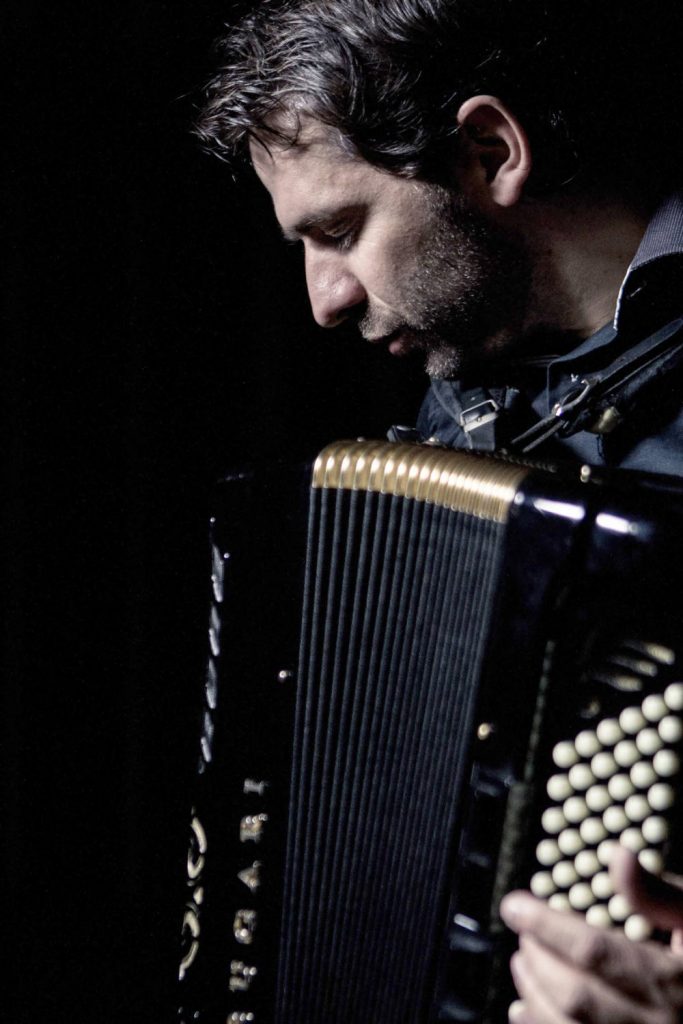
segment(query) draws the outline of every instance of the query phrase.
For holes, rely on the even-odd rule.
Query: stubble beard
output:
[[[521,335],[524,318],[528,307],[531,275],[529,257],[520,241],[494,227],[468,205],[464,198],[438,186],[430,186],[428,194],[429,217],[434,226],[433,234],[406,275],[401,288],[402,324],[389,325],[391,331],[400,329],[404,342],[403,351],[421,352],[427,372],[432,379],[455,378],[487,366],[514,347]],[[363,334],[379,333],[372,311],[368,310],[360,325]]]

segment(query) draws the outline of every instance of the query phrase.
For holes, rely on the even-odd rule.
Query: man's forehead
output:
[[[279,171],[285,172],[295,168],[299,172],[303,163],[314,165],[336,167],[361,165],[366,162],[346,152],[340,142],[335,141],[330,132],[318,123],[310,120],[303,124],[296,138],[296,142],[290,145],[257,138],[251,140],[249,146],[252,163],[259,176],[271,176]]]
[[[270,193],[278,219],[287,235],[297,230],[296,225],[303,221],[321,219],[333,213],[336,208],[356,202],[362,197],[368,198],[377,187],[373,179],[381,174],[363,159],[349,154],[331,140],[328,134],[320,127],[309,129],[297,144],[292,146],[265,145],[257,141],[251,142],[251,155],[254,168],[262,183]]]

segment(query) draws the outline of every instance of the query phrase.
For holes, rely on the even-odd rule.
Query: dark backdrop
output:
[[[254,187],[236,190],[219,162],[202,155],[188,131],[200,84],[211,70],[210,41],[242,6],[214,2],[50,5],[24,0],[4,5],[14,87],[5,144],[10,185],[3,199],[9,252],[3,266],[6,369],[3,374],[6,585],[2,705],[3,865],[11,914],[6,947],[11,953],[12,975],[0,1003],[7,1020],[172,1021],[186,837],[204,659],[207,508],[211,482],[227,465],[256,458],[300,458],[336,436],[381,435],[388,423],[414,419],[422,381],[349,335],[326,334],[310,323],[297,256],[279,242],[265,199]]]

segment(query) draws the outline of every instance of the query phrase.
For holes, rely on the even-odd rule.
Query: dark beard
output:
[[[430,186],[428,196],[429,215],[435,225],[435,233],[429,244],[423,249],[402,288],[403,322],[385,323],[368,309],[358,324],[364,336],[390,335],[397,330],[406,338],[411,350],[423,353],[427,373],[434,378],[451,378],[476,371],[509,350],[519,339],[530,292],[531,262],[520,240],[489,223],[460,196],[438,186]]]

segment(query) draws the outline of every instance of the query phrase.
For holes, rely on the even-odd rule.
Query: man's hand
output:
[[[620,932],[600,930],[590,926],[579,915],[555,911],[528,893],[513,892],[502,900],[501,914],[507,925],[519,935],[519,950],[511,960],[512,975],[521,998],[510,1007],[510,1020],[516,1024],[569,1024],[574,1021],[589,1024],[680,1024],[683,1020],[683,890],[645,873],[633,854],[620,847],[616,850],[610,872],[615,888],[627,897],[633,910],[646,916],[654,926],[673,932],[671,948],[652,942],[633,943]]]

